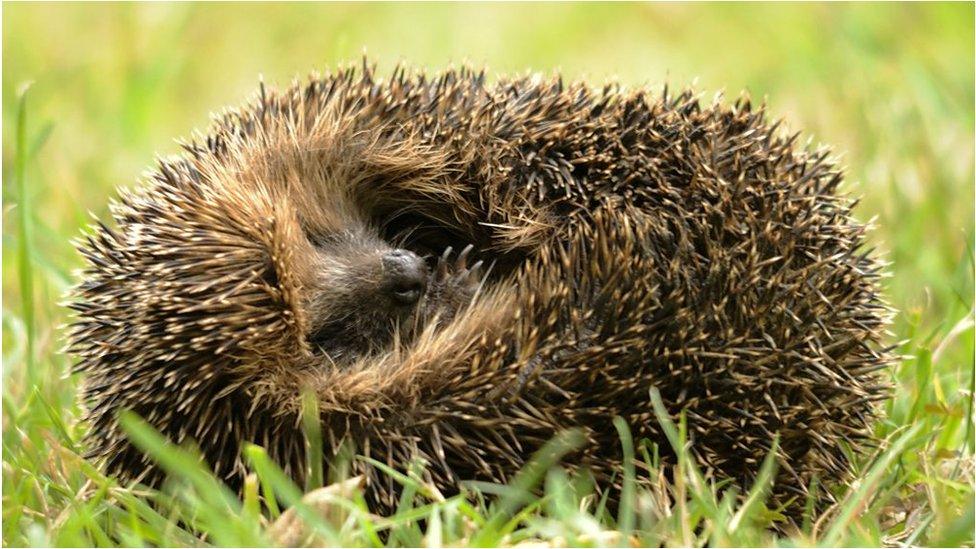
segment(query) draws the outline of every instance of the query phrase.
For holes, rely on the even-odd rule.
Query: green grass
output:
[[[974,36],[972,4],[727,5],[531,4],[132,5],[6,4],[3,11],[3,433],[2,540],[4,545],[266,545],[273,542],[265,526],[290,505],[308,519],[320,541],[356,545],[509,545],[527,541],[582,545],[973,545],[974,239]],[[549,465],[575,442],[568,432],[509,486],[466,484],[462,495],[446,498],[420,480],[421,463],[388,472],[405,486],[401,507],[392,517],[371,516],[360,494],[334,498],[333,511],[323,515],[298,502],[306,490],[335,479],[314,471],[308,487],[293,486],[257,446],[246,450],[253,472],[241,500],[224,489],[184,451],[168,446],[137,420],[128,421],[132,436],[175,475],[168,489],[158,492],[118,485],[81,457],[83,428],[69,358],[60,353],[67,315],[59,303],[81,261],[70,244],[94,214],[104,218],[114,187],[133,184],[155,155],[176,153],[175,139],[206,123],[209,111],[241,101],[259,81],[286,83],[294,76],[359,58],[364,50],[385,70],[401,60],[432,69],[465,59],[497,72],[554,71],[599,82],[613,75],[627,85],[695,84],[705,92],[747,90],[795,128],[843,153],[849,192],[864,197],[856,212],[876,225],[871,239],[891,263],[885,291],[897,313],[890,338],[905,358],[889,371],[896,389],[876,432],[887,443],[875,454],[859,458],[857,479],[847,487],[820,487],[838,492],[840,504],[821,515],[808,514],[797,529],[775,533],[767,527],[779,517],[765,502],[773,462],[766,464],[755,486],[742,495],[707,483],[684,450],[671,485],[644,482],[663,476],[652,449],[617,425],[628,460],[620,474],[626,489],[618,512],[610,513],[584,477]],[[683,450],[683,424],[669,425],[670,443]]]

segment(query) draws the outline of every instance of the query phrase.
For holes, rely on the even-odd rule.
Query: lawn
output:
[[[639,489],[613,514],[587,495],[581,481],[538,461],[508,487],[471,486],[464,496],[444,498],[420,481],[414,465],[404,464],[405,498],[393,517],[369,516],[359,495],[337,498],[326,520],[308,514],[321,541],[357,545],[511,545],[516,543],[695,545],[973,545],[974,499],[974,9],[972,4],[209,4],[5,4],[3,7],[3,545],[266,545],[275,539],[264,526],[301,495],[254,446],[248,453],[256,473],[242,500],[223,489],[189,457],[133,422],[133,434],[179,476],[166,493],[118,485],[81,457],[84,430],[70,358],[61,352],[67,313],[61,302],[82,262],[71,244],[95,215],[103,219],[116,186],[133,186],[155,157],[176,153],[176,139],[206,125],[210,114],[255,92],[259,79],[274,85],[362,58],[364,52],[386,72],[399,62],[431,69],[464,62],[486,66],[492,74],[539,71],[600,84],[611,77],[628,86],[692,86],[710,96],[721,91],[732,101],[744,90],[814,142],[831,144],[847,170],[845,191],[863,197],[855,212],[875,225],[870,239],[890,263],[884,291],[897,313],[889,337],[904,358],[889,371],[896,388],[876,429],[884,447],[860,458],[857,479],[841,491],[840,505],[791,529],[770,529],[778,514],[763,505],[763,483],[740,499],[701,481],[692,459],[682,459],[673,488]],[[654,458],[638,454],[636,468],[658,474]],[[634,470],[621,471],[628,484]],[[680,446],[681,425],[673,433]]]

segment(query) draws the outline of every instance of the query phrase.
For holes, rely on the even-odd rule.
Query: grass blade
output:
[[[623,449],[623,465],[624,475],[618,514],[617,528],[624,536],[628,536],[633,531],[636,517],[635,506],[635,496],[636,484],[634,460],[635,459],[633,441],[629,427],[624,419],[618,416],[614,418],[613,422],[618,432]]]
[[[531,490],[540,483],[547,471],[553,466],[566,454],[582,445],[585,439],[583,433],[577,430],[570,430],[559,434],[547,443],[543,448],[536,452],[526,466],[518,473],[510,484],[511,492],[503,496],[496,509],[485,525],[471,540],[471,546],[483,547],[496,545],[502,537],[502,528],[520,506],[531,500]]]
[[[34,277],[32,259],[32,216],[30,200],[26,180],[26,170],[29,148],[26,135],[27,97],[30,85],[26,84],[19,92],[16,120],[16,152],[14,160],[14,177],[16,182],[19,203],[18,214],[19,245],[18,250],[18,273],[22,313],[26,332],[26,372],[28,385],[32,387],[36,385],[35,351],[36,335],[34,297]]]
[[[896,459],[900,458],[903,453],[915,439],[924,426],[923,424],[916,424],[896,438],[887,451],[881,454],[877,460],[863,477],[856,489],[848,493],[840,510],[822,540],[825,546],[838,546],[844,538],[847,530],[860,511],[867,506],[875,489]]]

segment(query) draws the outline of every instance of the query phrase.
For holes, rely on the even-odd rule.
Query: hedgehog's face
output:
[[[429,271],[423,259],[411,251],[391,247],[365,229],[354,229],[313,239],[314,252],[310,262],[311,272],[303,290],[303,298],[308,328],[307,340],[313,349],[338,362],[386,347],[395,333],[406,330],[418,321],[417,312],[428,285]]]
[[[307,330],[306,339],[312,351],[337,364],[349,363],[365,355],[389,349],[395,342],[406,342],[433,318],[448,319],[460,307],[469,301],[477,285],[476,275],[479,265],[467,268],[463,257],[449,263],[450,251],[439,258],[422,257],[413,251],[396,247],[382,239],[368,225],[349,222],[343,229],[309,235],[312,246],[302,291]]]

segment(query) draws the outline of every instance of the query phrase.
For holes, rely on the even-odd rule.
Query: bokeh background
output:
[[[75,439],[75,381],[66,375],[70,361],[58,352],[66,314],[59,302],[81,262],[70,244],[94,214],[104,216],[115,186],[134,184],[156,156],[177,152],[176,138],[206,127],[210,113],[240,102],[255,90],[259,80],[280,85],[341,63],[359,63],[364,53],[386,73],[397,63],[431,69],[462,63],[487,66],[491,74],[538,71],[600,83],[613,78],[628,86],[694,85],[708,98],[721,91],[733,100],[742,91],[768,103],[770,113],[817,143],[830,143],[848,169],[847,190],[864,198],[856,211],[863,220],[876,218],[872,241],[892,262],[887,294],[898,313],[891,338],[914,356],[893,371],[902,392],[920,397],[902,406],[922,403],[940,429],[951,426],[944,445],[972,444],[969,399],[973,368],[974,102],[974,13],[972,4],[303,4],[16,4],[3,5],[3,272],[4,540],[8,540],[8,501],[13,489],[32,474],[27,462]],[[20,91],[31,82],[23,103]]]

